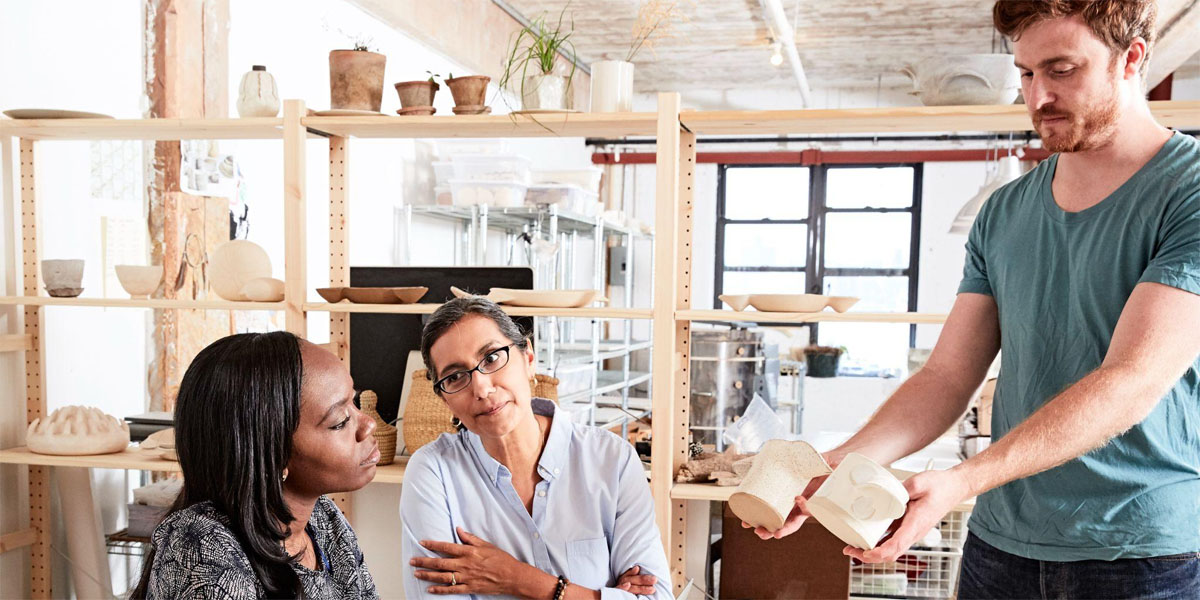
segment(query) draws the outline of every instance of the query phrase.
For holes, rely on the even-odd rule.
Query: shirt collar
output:
[[[544,479],[553,479],[561,475],[561,471],[568,450],[570,433],[569,429],[568,416],[564,413],[561,418],[556,418],[557,406],[554,402],[541,398],[532,398],[531,407],[535,415],[551,417],[550,432],[538,463],[539,472]],[[466,436],[468,443],[480,464],[483,473],[497,486],[502,477],[512,477],[506,467],[490,455],[483,446],[479,436],[468,430],[464,430],[461,435]]]

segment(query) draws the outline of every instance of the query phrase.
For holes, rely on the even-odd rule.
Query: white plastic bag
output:
[[[771,439],[791,439],[786,426],[770,406],[756,394],[742,416],[724,431],[723,439],[726,444],[734,445],[739,453],[757,453],[765,442]]]

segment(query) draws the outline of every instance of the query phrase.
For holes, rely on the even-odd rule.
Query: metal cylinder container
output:
[[[777,408],[777,393],[779,373],[778,346],[763,343],[763,332],[752,329],[694,330],[691,335],[690,424],[693,442],[713,446],[719,451],[724,450],[723,431],[742,414],[756,393],[773,408]]]

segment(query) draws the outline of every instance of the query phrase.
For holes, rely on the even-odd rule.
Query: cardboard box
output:
[[[750,529],[743,528],[740,521],[726,506],[724,510],[721,547],[720,599],[821,599],[848,598],[850,583],[850,558],[841,553],[846,545],[813,519],[808,519],[797,532],[781,539],[762,540]]]

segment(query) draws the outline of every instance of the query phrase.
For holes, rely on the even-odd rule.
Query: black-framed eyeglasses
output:
[[[451,394],[459,392],[467,388],[470,384],[475,371],[485,374],[492,374],[504,368],[508,364],[511,345],[493,349],[488,352],[480,362],[473,369],[456,371],[440,379],[434,383],[434,389],[444,394]]]

